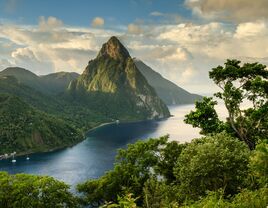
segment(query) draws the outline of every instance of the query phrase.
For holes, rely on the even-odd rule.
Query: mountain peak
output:
[[[113,36],[107,41],[107,42],[103,44],[101,49],[97,57],[98,58],[105,56],[106,57],[110,57],[114,59],[123,59],[128,58],[130,57],[129,53],[122,43],[121,43],[117,37]]]

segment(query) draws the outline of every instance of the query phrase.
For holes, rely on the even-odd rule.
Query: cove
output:
[[[148,121],[132,123],[122,123],[105,125],[88,132],[86,139],[80,143],[72,147],[52,152],[42,153],[38,153],[30,155],[30,160],[26,161],[26,156],[17,157],[17,162],[13,165],[10,159],[0,161],[0,171],[6,171],[12,174],[19,173],[25,173],[41,175],[47,175],[52,176],[69,184],[74,188],[76,184],[83,182],[88,179],[97,178],[103,175],[107,171],[112,169],[117,150],[120,148],[125,148],[129,143],[133,143],[139,139],[156,138],[168,134],[170,135],[170,140],[175,140],[181,142],[186,142],[194,138],[201,137],[198,133],[198,129],[193,129],[190,125],[186,125],[183,121],[185,115],[192,109],[194,109],[194,105],[170,106],[170,111],[173,116],[167,119],[158,121]]]

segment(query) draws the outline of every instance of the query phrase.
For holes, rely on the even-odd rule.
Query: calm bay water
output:
[[[87,139],[80,143],[72,147],[53,152],[32,154],[29,161],[27,161],[25,156],[17,157],[17,162],[14,164],[11,163],[11,159],[0,161],[0,171],[6,171],[13,174],[16,173],[26,173],[52,176],[69,184],[73,187],[77,184],[91,178],[97,178],[103,175],[105,172],[113,167],[114,159],[118,148],[124,148],[128,143],[133,143],[139,139],[153,138],[169,134],[170,136],[170,140],[174,140],[182,142],[190,141],[193,138],[200,137],[198,133],[198,129],[194,129],[189,125],[184,124],[183,119],[185,114],[187,114],[191,109],[195,109],[193,105],[184,105],[182,106],[170,107],[171,114],[175,116],[159,121],[152,121],[133,123],[110,124],[90,131],[87,135]]]

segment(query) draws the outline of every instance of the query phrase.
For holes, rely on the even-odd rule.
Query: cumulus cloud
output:
[[[105,22],[103,18],[99,17],[96,17],[92,20],[91,25],[94,27],[99,27],[103,26]]]
[[[41,16],[39,19],[39,28],[42,32],[43,31],[51,30],[59,28],[63,26],[63,22],[55,17],[53,17],[51,16],[46,19],[44,16]]]
[[[0,25],[0,52],[2,61],[0,61],[0,68],[11,64],[24,67],[38,74],[45,74],[57,71],[75,71],[81,73],[89,60],[95,57],[102,44],[106,41],[113,35],[119,36],[133,57],[139,58],[165,77],[170,80],[192,92],[200,93],[207,91],[212,91],[214,85],[209,85],[208,70],[220,64],[223,64],[226,58],[237,58],[243,61],[258,61],[265,64],[268,63],[268,28],[267,21],[263,20],[244,22],[232,25],[215,21],[207,23],[179,23],[152,25],[141,22],[136,22],[127,26],[120,28],[120,30],[91,27],[87,28],[83,28],[67,26],[60,20],[54,17],[40,17],[39,21],[37,25],[16,25],[4,24]]]
[[[142,27],[136,24],[129,24],[128,27],[128,31],[130,34],[134,34],[138,35],[143,33],[144,32],[142,28],[140,28]]]
[[[104,41],[106,41],[111,35],[115,35],[118,33],[99,29],[95,29],[68,27],[60,20],[54,17],[40,17],[37,26],[25,26],[6,24],[1,25],[0,34],[0,52],[3,58],[5,58],[10,61],[19,66],[27,68],[38,74],[44,74],[56,71],[74,71],[81,72],[86,65],[89,59],[94,57]]]
[[[196,70],[191,66],[189,66],[184,69],[186,70],[183,70],[180,77],[179,78],[181,83],[186,83],[190,81],[191,81],[192,78],[197,74],[197,70]]]
[[[268,34],[268,26],[266,22],[262,21],[257,21],[259,22],[251,22],[243,23],[239,24],[234,35],[234,37],[239,39],[246,38],[252,38],[256,37],[267,36]]]
[[[260,19],[268,19],[268,0],[254,0],[256,1],[250,0],[185,0],[185,4],[193,10],[193,13],[206,18],[214,19],[227,20],[239,22],[243,22],[252,21]]]

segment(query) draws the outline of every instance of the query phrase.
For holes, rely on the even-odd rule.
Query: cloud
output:
[[[189,65],[191,66],[185,67],[187,68],[183,71],[182,71],[181,75],[179,79],[180,79],[180,83],[186,83],[192,80],[192,79],[198,72],[192,67],[194,66]]]
[[[250,0],[186,0],[185,3],[187,6],[193,10],[193,13],[205,18],[212,19],[225,20],[229,21],[242,22],[253,21],[261,19],[268,19],[268,0],[254,0],[256,1]]]
[[[0,70],[2,70],[8,67],[10,67],[14,65],[15,64],[12,64],[9,60],[5,59],[0,59],[0,68],[1,66]]]
[[[38,25],[26,25],[2,24],[0,31],[0,53],[2,57],[19,66],[26,68],[38,74],[44,74],[57,71],[74,71],[81,72],[86,65],[89,59],[94,57],[100,48],[102,43],[107,40],[111,36],[119,33],[108,30],[89,28],[84,28],[68,27],[60,20],[54,17],[40,17],[39,20]]]
[[[0,24],[0,52],[2,61],[0,61],[0,68],[12,64],[26,68],[38,74],[45,74],[58,71],[75,71],[81,73],[87,64],[89,60],[95,57],[101,46],[109,37],[114,35],[120,37],[132,56],[140,59],[168,79],[192,92],[200,93],[213,90],[213,86],[208,77],[208,72],[211,68],[224,63],[225,59],[230,58],[237,58],[244,61],[268,63],[268,26],[267,21],[262,20],[247,22],[243,22],[236,24],[223,23],[215,21],[207,23],[191,23],[187,22],[151,25],[145,22],[136,22],[127,26],[113,29],[109,29],[101,27],[74,27],[65,25],[60,19],[53,17],[40,17],[37,25]]]
[[[128,31],[130,34],[134,34],[138,35],[143,33],[144,32],[142,28],[140,28],[142,27],[136,24],[129,24],[128,27]]]
[[[155,12],[151,12],[150,15],[153,16],[164,16],[164,13],[159,12],[157,11],[153,11]]]
[[[48,59],[44,59],[40,60],[38,56],[35,53],[30,47],[25,47],[27,48],[19,48],[10,55],[14,58],[15,64],[16,65],[27,69],[31,69],[34,73],[41,74],[45,74],[53,72],[54,67],[52,62]]]
[[[105,22],[103,18],[99,17],[96,17],[92,20],[91,25],[94,27],[99,27],[103,26]]]
[[[51,30],[59,28],[63,26],[63,22],[55,17],[49,16],[47,19],[43,16],[42,15],[39,19],[39,28],[42,32],[43,31]]]
[[[268,26],[266,22],[262,21],[257,21],[259,22],[251,22],[243,23],[239,24],[234,35],[234,37],[240,39],[247,38],[251,38],[263,36],[267,36],[268,34]]]

